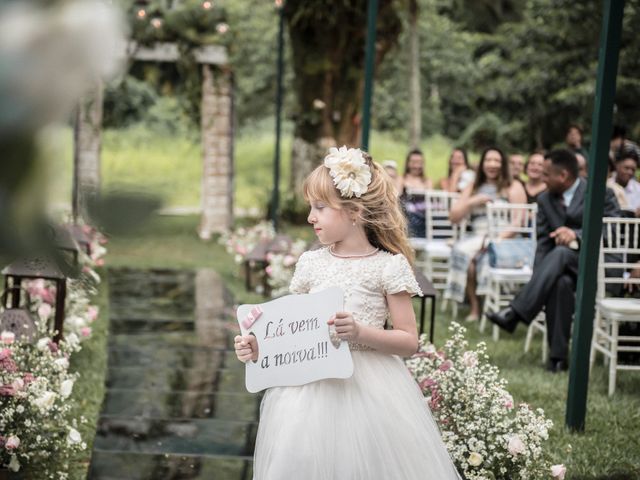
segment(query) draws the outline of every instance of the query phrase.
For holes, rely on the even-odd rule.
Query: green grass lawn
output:
[[[509,382],[511,392],[516,402],[525,402],[544,409],[547,415],[555,424],[548,445],[555,463],[565,463],[569,470],[567,478],[577,480],[640,479],[640,374],[633,372],[620,372],[615,396],[610,400],[606,394],[607,376],[601,362],[597,363],[591,376],[585,433],[573,434],[564,429],[564,418],[567,394],[568,374],[551,374],[544,371],[541,359],[541,336],[535,339],[532,351],[526,354],[523,350],[525,330],[521,326],[514,336],[503,335],[499,342],[492,342],[489,333],[480,334],[475,324],[468,326],[468,339],[472,345],[486,340],[491,358]],[[264,301],[261,297],[245,292],[238,267],[217,242],[204,243],[199,240],[196,233],[198,218],[187,217],[154,217],[137,231],[110,241],[108,263],[113,266],[189,268],[211,267],[219,272],[239,303],[247,303]],[[450,317],[439,312],[436,322],[436,344],[442,344],[447,334],[446,327],[451,321]],[[287,230],[291,235],[299,235],[301,226]]]
[[[137,124],[125,130],[107,130],[103,132],[103,141],[101,173],[103,190],[126,190],[157,195],[161,197],[166,207],[187,206],[196,207],[200,205],[200,190],[202,170],[201,148],[197,137],[191,138],[154,133]],[[261,212],[266,212],[267,201],[271,196],[274,149],[274,132],[259,129],[243,131],[235,140],[235,204],[242,209],[256,208]],[[55,141],[51,149],[51,197],[55,202],[68,203],[71,196],[72,134],[70,129],[62,129],[55,132]],[[428,175],[436,181],[446,175],[451,143],[441,135],[427,138],[422,146],[426,157]],[[402,139],[388,133],[373,132],[371,139],[371,154],[379,161],[390,159],[396,160],[402,170],[408,148]],[[290,168],[291,136],[284,135],[282,147],[282,164],[281,191],[287,191]]]

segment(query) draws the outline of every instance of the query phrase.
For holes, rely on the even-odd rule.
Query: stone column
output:
[[[233,178],[232,109],[232,98],[231,73],[227,69],[218,67],[215,72],[211,65],[203,64],[202,69],[203,75],[201,117],[201,125],[203,152],[202,205],[202,215],[199,230],[200,237],[204,240],[210,239],[212,233],[222,232],[231,227],[232,220]]]
[[[88,196],[98,194],[100,190],[100,168],[101,134],[103,110],[103,83],[99,79],[96,84],[80,102],[76,112],[76,119],[74,131],[74,178],[73,207],[74,215],[83,216],[86,212],[86,201]]]

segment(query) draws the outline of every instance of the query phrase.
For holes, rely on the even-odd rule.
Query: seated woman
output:
[[[529,157],[525,165],[525,172],[527,176],[527,180],[524,185],[526,195],[527,203],[536,203],[538,195],[547,189],[546,183],[542,179],[544,160],[544,156],[542,152],[534,152]]]
[[[424,191],[432,188],[432,181],[426,176],[425,167],[425,161],[423,153],[417,149],[413,149],[407,156],[404,175],[398,178],[397,187],[408,222],[409,237],[418,237],[422,238],[426,235],[425,212],[425,200]]]
[[[470,167],[466,151],[461,148],[455,148],[452,152],[449,159],[448,176],[440,181],[439,185],[441,190],[452,192],[462,192],[469,184],[473,183],[475,176],[475,171]]]
[[[456,224],[469,216],[472,234],[462,239],[453,246],[447,283],[444,292],[444,298],[453,300],[459,303],[463,302],[466,294],[470,304],[470,311],[466,321],[477,321],[481,314],[479,297],[476,292],[478,282],[476,276],[476,264],[484,243],[488,229],[486,210],[486,203],[499,201],[522,204],[526,202],[526,196],[522,183],[513,180],[510,174],[508,162],[501,150],[492,146],[484,150],[482,154],[475,182],[465,188],[460,197],[452,206],[449,219]]]

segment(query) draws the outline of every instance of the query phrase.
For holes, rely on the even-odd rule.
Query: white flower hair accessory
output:
[[[344,198],[358,197],[367,192],[371,179],[371,170],[365,159],[363,152],[360,149],[343,146],[339,148],[332,147],[324,159],[324,166],[330,170],[330,174],[336,187]]]

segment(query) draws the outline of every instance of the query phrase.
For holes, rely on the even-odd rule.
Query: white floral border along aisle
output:
[[[469,349],[465,337],[466,329],[454,321],[449,328],[452,334],[439,352],[422,334],[419,352],[405,362],[419,385],[441,430],[444,442],[459,472],[468,480],[502,480],[555,478],[562,480],[567,469],[563,465],[551,465],[544,444],[553,425],[541,409],[534,410],[524,402],[515,406],[512,397],[506,389],[507,381],[500,377],[498,368],[490,364],[485,342],[479,343],[475,349]]]
[[[81,349],[82,342],[91,336],[91,325],[98,317],[98,307],[91,304],[91,299],[96,293],[101,279],[94,269],[103,265],[106,251],[103,245],[107,241],[97,232],[85,226],[92,239],[90,256],[80,252],[81,273],[78,279],[68,279],[64,327],[64,339],[57,344],[52,340],[53,334],[47,326],[51,317],[55,300],[55,287],[44,280],[23,281],[23,285],[28,292],[31,300],[30,308],[37,325],[37,339],[31,343],[17,341],[14,334],[8,331],[0,332],[0,466],[13,472],[24,470],[40,472],[39,478],[62,480],[67,479],[70,456],[87,447],[78,430],[79,424],[86,422],[85,418],[69,418],[73,406],[78,400],[73,395],[73,386],[80,375],[69,372],[69,358]]]

